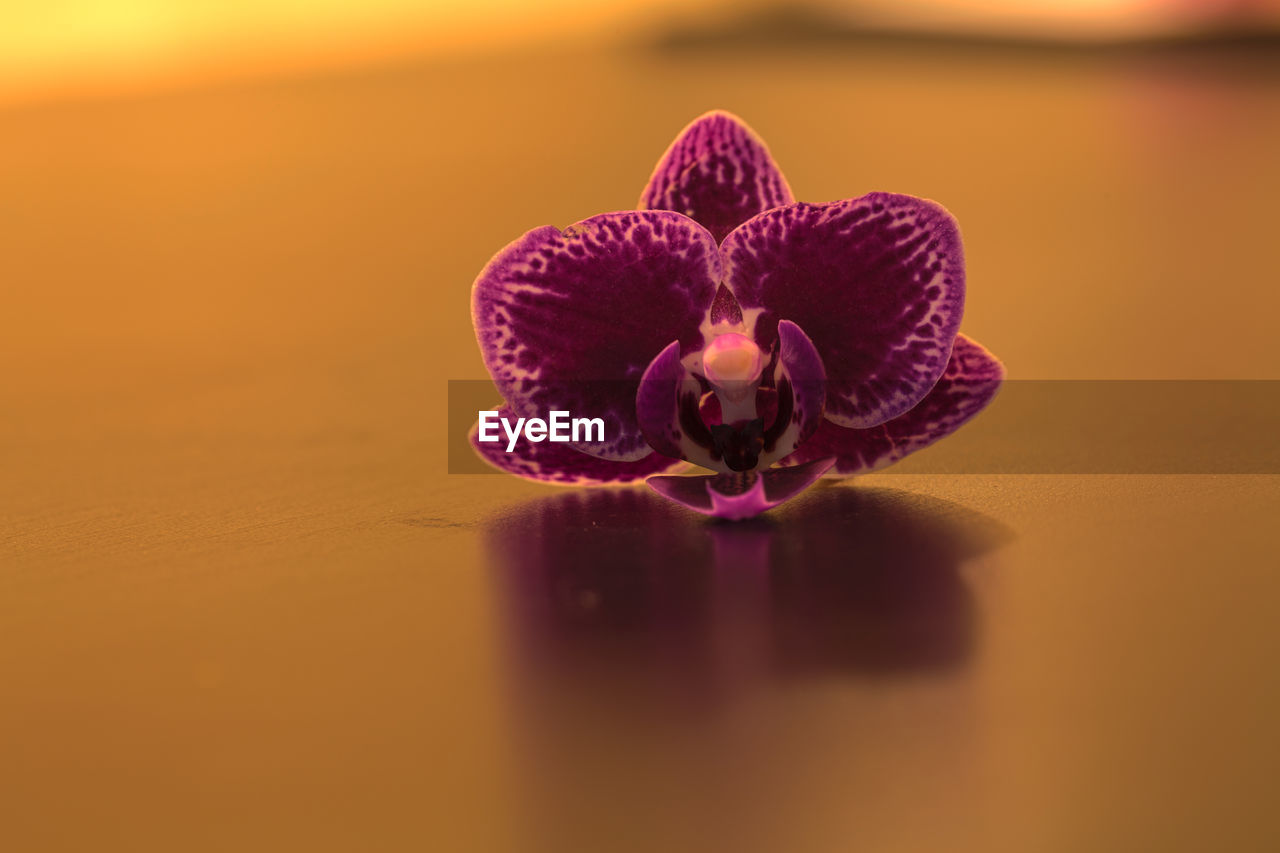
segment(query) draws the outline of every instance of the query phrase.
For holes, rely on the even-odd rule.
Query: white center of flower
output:
[[[717,385],[726,384],[753,383],[758,379],[763,367],[762,353],[757,345],[747,337],[736,333],[728,333],[717,336],[706,348],[703,354],[703,366],[707,379]]]

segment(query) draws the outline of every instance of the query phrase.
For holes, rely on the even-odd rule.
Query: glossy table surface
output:
[[[638,490],[564,491],[492,475],[448,474],[447,380],[484,378],[467,315],[470,282],[492,253],[527,229],[632,206],[657,157],[684,123],[713,106],[738,112],[766,138],[800,198],[818,201],[887,188],[942,200],[964,227],[971,285],[964,330],[1003,357],[1014,380],[1280,379],[1274,199],[1280,196],[1280,66],[1265,56],[1112,57],[826,47],[817,50],[609,51],[427,63],[106,100],[11,106],[0,115],[0,847],[12,851],[1191,850],[1259,850],[1277,845],[1280,480],[1266,474],[893,473],[817,490],[785,511],[746,525],[708,525]]]

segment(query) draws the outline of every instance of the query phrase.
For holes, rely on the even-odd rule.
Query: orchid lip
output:
[[[664,455],[683,459],[722,473],[754,471],[767,468],[789,454],[815,430],[822,415],[825,383],[822,362],[804,332],[788,320],[780,320],[776,349],[767,356],[760,351],[761,369],[749,384],[753,392],[737,402],[727,402],[724,390],[707,378],[702,351],[681,359],[679,341],[673,341],[651,362],[640,382],[636,402],[638,421],[650,446]],[[757,346],[744,336],[721,346],[750,351]],[[708,396],[708,385],[715,394]]]

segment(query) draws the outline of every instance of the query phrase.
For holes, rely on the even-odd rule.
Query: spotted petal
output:
[[[723,519],[735,520],[753,517],[796,496],[818,479],[835,461],[828,458],[808,462],[796,467],[767,469],[763,471],[687,477],[673,476],[654,476],[645,481],[654,491],[697,512]]]
[[[715,241],[706,230],[688,217],[668,211],[639,211],[598,215],[561,231],[550,226],[531,231],[499,252],[481,273],[473,288],[473,321],[484,361],[511,410],[519,417],[546,416],[551,410],[565,410],[575,417],[603,418],[605,442],[576,444],[577,449],[615,461],[637,461],[651,452],[635,419],[635,393],[642,373],[654,356],[676,336],[689,348],[700,344],[699,324],[712,301],[722,271]]]
[[[754,329],[757,343],[767,346],[781,317],[798,323],[812,339],[828,371],[827,417],[843,427],[874,427],[911,409],[925,396],[945,370],[964,307],[964,268],[959,234],[952,216],[935,203],[903,195],[873,193],[860,198],[824,204],[795,204],[757,215],[730,234],[722,245],[727,281],[746,314],[762,308]]]
[[[686,214],[705,226],[718,242],[729,232],[756,214],[794,201],[790,188],[761,139],[737,117],[723,111],[712,111],[697,119],[682,131],[661,159],[641,197],[638,208],[671,210]]]
[[[559,485],[574,486],[625,484],[637,483],[654,474],[670,473],[688,467],[686,462],[652,453],[636,461],[621,462],[602,459],[573,449],[565,444],[547,441],[533,442],[519,438],[511,452],[507,452],[508,440],[503,434],[497,442],[479,441],[479,423],[470,430],[469,440],[479,456],[495,468],[526,479]],[[507,406],[497,408],[499,416],[514,423],[515,416]]]
[[[1004,366],[982,346],[963,335],[958,335],[947,367],[942,377],[922,402],[907,413],[876,427],[860,430],[841,427],[828,421],[824,422],[813,436],[781,463],[785,465],[801,464],[815,459],[837,456],[836,465],[827,475],[845,476],[870,472],[887,466],[953,432],[985,408],[995,396],[1004,377]]]

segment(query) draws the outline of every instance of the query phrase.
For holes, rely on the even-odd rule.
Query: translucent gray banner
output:
[[[918,474],[1280,474],[1280,380],[1023,380],[1006,382],[992,405],[951,436],[897,463],[889,471]],[[495,408],[500,398],[489,380],[449,380],[448,405],[448,471],[452,474],[500,473],[477,457],[467,439],[480,411]]]

